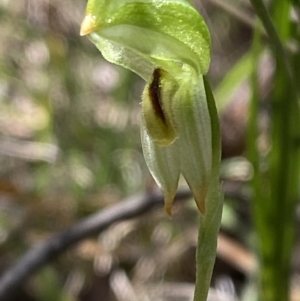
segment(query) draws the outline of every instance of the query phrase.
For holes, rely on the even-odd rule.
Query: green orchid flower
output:
[[[204,214],[205,210],[205,201],[211,168],[211,137],[210,120],[204,88],[202,74],[207,72],[210,60],[210,38],[208,30],[203,20],[196,10],[188,2],[180,0],[172,1],[106,1],[90,0],[87,5],[86,16],[81,27],[81,35],[90,34],[91,39],[99,49],[107,60],[130,69],[148,81],[143,94],[142,143],[146,162],[153,176],[164,193],[167,213],[171,214],[171,206],[178,184],[179,175],[182,173],[191,189],[200,212]]]
[[[142,97],[142,114],[141,135],[144,157],[152,175],[164,194],[166,211],[170,216],[172,204],[177,189],[180,173],[184,177],[192,192],[200,213],[200,221],[199,244],[197,252],[198,267],[194,301],[206,300],[213,265],[215,258],[217,235],[220,223],[222,204],[219,194],[220,138],[218,118],[214,100],[208,83],[204,75],[208,70],[210,62],[210,36],[204,20],[188,0],[88,0],[86,14],[81,26],[81,35],[87,35],[107,60],[131,70],[142,77],[147,82]]]

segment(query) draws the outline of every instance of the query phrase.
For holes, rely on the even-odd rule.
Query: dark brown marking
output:
[[[156,68],[153,73],[153,79],[149,86],[149,96],[154,110],[156,115],[162,120],[162,122],[166,123],[166,118],[163,109],[163,105],[161,99],[161,83],[162,69],[158,68]]]

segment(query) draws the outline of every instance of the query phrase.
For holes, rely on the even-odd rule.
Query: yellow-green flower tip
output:
[[[198,209],[202,215],[205,215],[206,207],[205,201],[206,199],[206,191],[200,195],[195,195],[194,193],[194,198]]]
[[[172,196],[168,195],[164,195],[164,208],[166,212],[171,219],[172,215],[172,206],[174,198],[174,193]]]
[[[87,14],[82,22],[80,30],[80,35],[83,36],[87,35],[91,33],[95,30],[97,26],[96,25],[96,21],[94,16],[89,14],[88,15]]]
[[[172,216],[172,205],[168,204],[165,203],[164,208],[167,214],[171,219]]]

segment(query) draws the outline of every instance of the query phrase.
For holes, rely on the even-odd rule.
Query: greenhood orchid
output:
[[[203,20],[196,10],[187,2],[182,0],[146,1],[105,1],[89,0],[87,7],[86,15],[81,27],[81,35],[89,34],[91,39],[99,49],[107,60],[127,68],[137,73],[147,81],[142,100],[143,109],[141,130],[143,150],[146,162],[154,178],[164,193],[166,210],[171,215],[171,205],[177,189],[179,176],[182,173],[192,191],[200,212],[204,215],[205,209],[205,202],[211,170],[211,127],[202,75],[208,71],[210,56],[210,39],[208,30]]]
[[[208,83],[204,76],[208,70],[210,62],[210,36],[204,20],[188,0],[88,0],[86,14],[81,26],[81,35],[87,35],[107,60],[131,70],[142,77],[147,82],[142,97],[142,113],[141,136],[144,156],[150,172],[163,192],[165,199],[165,209],[171,216],[171,207],[177,189],[180,173],[184,177],[192,192],[201,216],[201,234],[198,241],[206,244],[204,248],[199,247],[197,257],[207,256],[197,273],[197,281],[203,282],[200,294],[196,287],[195,300],[205,300],[215,255],[216,239],[221,217],[221,207],[218,178],[220,161],[220,140],[218,118],[213,97]]]

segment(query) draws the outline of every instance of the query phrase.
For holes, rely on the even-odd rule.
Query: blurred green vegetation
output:
[[[28,0],[14,1],[0,0],[0,265],[0,272],[5,270],[30,248],[54,234],[64,230],[91,213],[116,203],[128,196],[157,189],[154,184],[145,165],[141,149],[139,133],[140,96],[144,83],[132,73],[107,63],[88,39],[79,36],[79,29],[85,10],[86,1]],[[213,42],[212,64],[209,76],[215,87],[215,95],[220,112],[223,137],[223,160],[221,176],[225,193],[225,207],[213,283],[217,295],[211,295],[211,300],[256,300],[260,286],[260,274],[267,287],[271,286],[272,294],[265,293],[262,300],[283,301],[300,299],[300,282],[299,233],[294,232],[300,227],[297,206],[299,199],[299,100],[272,45],[248,1],[241,0],[229,1],[194,1],[205,17],[210,28]],[[161,208],[144,216],[114,225],[96,237],[88,239],[56,260],[26,282],[16,300],[32,300],[87,301],[103,299],[108,301],[145,300],[188,300],[193,291],[196,240],[197,234],[197,211],[192,201],[175,205],[172,222]],[[296,85],[299,81],[300,64],[299,35],[300,1],[270,1],[269,10],[282,40]],[[274,300],[273,292],[280,291]]]

